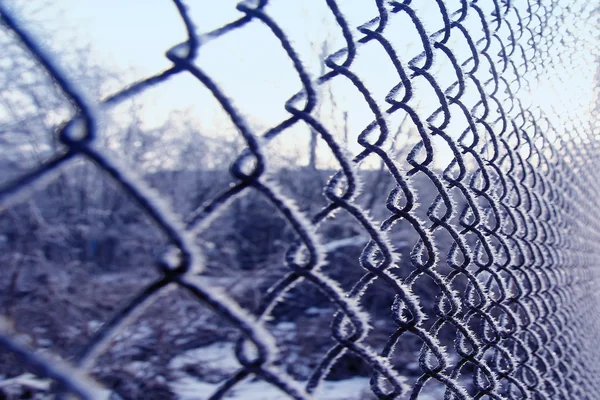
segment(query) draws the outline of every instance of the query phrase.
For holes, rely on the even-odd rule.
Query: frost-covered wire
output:
[[[523,94],[535,89],[535,82],[549,78],[545,72],[560,69],[555,56],[576,57],[579,51],[598,51],[597,38],[573,37],[573,30],[559,29],[573,12],[595,12],[588,2],[528,1],[432,1],[441,26],[432,27],[421,20],[420,2],[375,0],[377,14],[354,30],[337,0],[323,0],[347,45],[321,60],[329,70],[321,77],[311,77],[283,26],[269,14],[268,0],[238,3],[242,17],[209,33],[199,33],[183,1],[174,0],[188,39],[165,53],[172,67],[125,88],[95,105],[0,2],[1,23],[16,35],[38,64],[41,73],[48,73],[76,108],[77,116],[60,126],[65,152],[0,188],[0,204],[26,197],[71,158],[87,158],[131,196],[167,237],[179,256],[156,263],[162,277],[127,304],[83,348],[74,362],[88,370],[110,339],[135,320],[135,316],[165,288],[184,290],[228,321],[242,333],[235,352],[241,367],[209,397],[222,399],[244,380],[255,375],[295,399],[309,399],[345,352],[355,354],[372,367],[371,390],[380,399],[417,398],[431,380],[444,386],[446,399],[592,399],[600,392],[597,290],[600,249],[600,215],[597,202],[600,192],[597,122],[570,121],[572,128],[553,127],[554,114],[566,113],[522,102]],[[209,91],[228,116],[246,145],[230,168],[234,184],[183,220],[133,171],[95,148],[97,110],[114,106],[174,76],[186,74],[195,78]],[[233,200],[252,191],[261,194],[279,213],[296,235],[282,261],[288,272],[269,288],[255,314],[246,310],[227,293],[215,289],[202,280],[203,254],[196,242]],[[201,45],[243,28],[250,22],[264,25],[281,46],[300,79],[303,88],[286,102],[287,119],[261,133],[255,132],[218,83],[194,61],[202,58]],[[276,306],[286,301],[286,294],[299,284],[312,285],[338,307],[330,328],[335,343],[317,364],[307,382],[298,382],[277,363],[278,347],[267,325]],[[306,212],[270,178],[265,154],[270,142],[299,122],[308,125],[331,151],[339,167],[322,190],[327,204],[313,215]],[[354,157],[320,119],[315,107],[322,96],[316,87],[332,80],[346,81],[372,114],[372,123],[360,128],[357,141],[361,149]],[[339,210],[347,213],[364,234],[357,243],[365,246],[358,260],[364,274],[348,291],[326,274],[328,252],[346,243],[343,239],[328,244],[318,229]],[[357,202],[362,186],[358,169],[366,159],[380,159],[396,185],[382,202],[390,214],[379,224]],[[366,290],[379,279],[396,294],[389,316],[397,327],[381,349],[367,344],[372,322],[364,304]],[[378,100],[352,66],[365,44],[380,47],[398,74],[386,97]],[[81,378],[44,363],[26,348],[18,347],[3,333],[0,345],[22,355],[22,361],[83,398],[90,397]],[[404,114],[419,136],[405,160],[397,160],[386,147],[391,139],[389,123],[392,114]],[[419,376],[410,383],[391,362],[396,348],[410,336],[420,342]],[[400,17],[419,38],[420,54],[407,60],[393,43],[391,24]],[[415,233],[407,275],[395,273],[402,261],[389,232],[401,222]],[[417,183],[424,180],[435,189],[425,215],[419,213]],[[413,103],[423,85],[430,87],[435,111],[427,113]],[[448,148],[451,159],[442,171],[434,165],[439,150],[432,143],[439,138]],[[413,290],[425,278],[439,289],[427,302]],[[455,335],[451,350],[439,338],[449,330]],[[448,249],[439,245],[439,236],[451,238]],[[466,282],[462,293],[454,288],[458,280]],[[567,133],[581,139],[570,143]]]

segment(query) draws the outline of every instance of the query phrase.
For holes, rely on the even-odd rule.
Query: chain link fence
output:
[[[347,21],[345,9],[358,6],[331,0],[325,2],[347,44],[324,58],[324,75],[310,76],[286,31],[270,14],[268,0],[238,3],[242,17],[209,33],[200,31],[181,0],[172,0],[188,33],[187,41],[165,52],[172,67],[130,86],[99,102],[91,99],[1,2],[1,23],[16,36],[37,62],[39,74],[48,74],[77,110],[77,116],[57,128],[63,151],[0,188],[2,204],[26,199],[69,161],[85,157],[129,196],[168,238],[172,249],[155,264],[161,275],[106,321],[68,363],[57,363],[23,344],[6,326],[0,335],[0,344],[41,377],[52,378],[55,393],[71,393],[83,398],[103,398],[102,385],[92,378],[90,372],[114,337],[136,321],[141,311],[167,290],[185,291],[236,328],[240,335],[234,350],[239,367],[211,393],[198,393],[197,398],[226,399],[243,382],[254,377],[279,390],[281,398],[319,399],[319,389],[342,356],[353,354],[370,366],[370,389],[378,399],[418,399],[434,384],[442,387],[444,399],[595,399],[600,391],[599,314],[598,299],[600,245],[598,103],[573,106],[575,80],[585,71],[594,70],[599,54],[597,2],[548,0],[430,1],[437,23],[423,22],[422,1],[374,1],[377,12],[356,28]],[[232,185],[189,215],[178,215],[132,168],[127,168],[97,147],[99,111],[133,98],[179,74],[196,77],[228,115],[246,145],[230,167]],[[257,308],[250,310],[204,277],[205,257],[201,243],[217,217],[248,193],[258,193],[276,209],[294,234],[281,260],[287,271],[263,293]],[[202,58],[203,44],[245,29],[249,23],[261,24],[275,37],[297,73],[303,88],[286,102],[287,119],[258,133],[215,80],[194,61]],[[334,343],[311,369],[308,379],[301,381],[281,367],[280,350],[271,328],[276,309],[287,303],[291,290],[308,295],[314,288],[336,306],[330,328]],[[273,178],[265,155],[272,140],[284,138],[296,124],[305,124],[334,156],[336,168],[321,191],[326,205],[315,213],[304,210]],[[319,86],[342,80],[353,86],[357,100],[367,104],[373,121],[365,127],[355,127],[360,151],[350,155],[348,145],[326,127],[316,110],[324,95]],[[322,235],[320,227],[344,213],[367,236],[359,257],[362,275],[349,286],[330,276],[329,252],[340,244]],[[352,67],[364,46],[378,46],[398,74],[384,97],[379,99]],[[387,208],[387,218],[378,220],[357,200],[365,181],[359,170],[369,160],[377,160],[393,181],[393,189],[378,201]],[[377,283],[393,293],[393,300],[384,313],[395,328],[379,347],[369,344],[380,317],[371,318],[366,293]],[[396,159],[389,149],[390,142],[404,139],[393,135],[388,120],[401,114],[419,135],[403,159]],[[396,20],[419,38],[417,56],[403,59],[389,31]],[[418,374],[410,379],[397,367],[412,360],[395,360],[395,350],[409,340],[418,342]],[[393,230],[400,225],[414,233],[408,254],[400,254]],[[539,95],[542,83],[565,89],[549,107]],[[434,141],[442,142],[449,162],[440,170],[433,161],[441,150]],[[431,200],[417,188],[424,181],[433,189]],[[435,291],[424,292],[414,289],[425,279]],[[424,90],[430,92],[423,107],[414,103]]]

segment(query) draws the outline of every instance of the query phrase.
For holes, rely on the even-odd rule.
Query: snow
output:
[[[323,248],[326,252],[331,252],[343,247],[347,247],[362,246],[368,242],[368,240],[366,237],[358,235],[359,236],[355,236],[347,238],[336,240],[331,241],[324,245]]]
[[[179,399],[205,399],[210,397],[218,388],[225,378],[232,375],[240,366],[234,354],[234,344],[225,342],[219,342],[208,346],[190,350],[172,359],[168,367],[175,372],[174,376],[180,378],[170,383],[171,388]],[[361,377],[340,381],[325,381],[319,388],[314,398],[329,400],[344,400],[362,398],[369,398],[360,393],[369,393],[369,378]],[[275,386],[267,382],[254,378],[240,383],[233,388],[226,397],[227,399],[272,400],[285,398],[284,394]],[[195,378],[182,371],[189,366],[195,366],[201,368],[203,375],[208,382]]]
[[[234,346],[232,343],[221,342],[208,346],[194,349],[186,352],[172,359],[169,364],[169,368],[175,370],[181,370],[190,365],[200,365],[204,368],[209,368],[215,370],[221,370],[226,373],[235,371],[240,365],[234,354]]]
[[[282,331],[295,331],[297,328],[297,326],[295,322],[281,322],[277,324],[276,329]]]
[[[12,385],[28,387],[33,389],[42,390],[49,390],[51,382],[51,379],[43,379],[36,376],[30,373],[26,373],[21,375],[11,378],[0,381],[0,388],[7,387]]]
[[[370,379],[365,377],[358,377],[350,379],[337,381],[324,381],[312,398],[321,400],[363,400],[376,399],[370,389]],[[280,400],[288,398],[276,387],[264,381],[254,379],[237,384],[224,398],[232,400]],[[188,376],[171,384],[171,388],[180,400],[199,400],[208,399],[217,389],[219,385],[199,381]],[[418,400],[439,400],[444,398],[446,388],[440,385],[433,387],[425,385],[418,396]]]
[[[341,381],[326,381],[315,395],[314,399],[331,400],[348,400],[369,398],[367,394],[370,392],[369,385],[369,378],[360,377]],[[227,399],[262,400],[280,400],[287,397],[278,388],[266,382],[259,380],[248,380],[237,385],[224,397]],[[173,383],[171,387],[180,400],[192,400],[207,399],[220,385],[202,382],[188,377]]]
[[[234,344],[226,342],[219,342],[211,345],[190,350],[172,359],[168,366],[173,372],[169,386],[179,400],[198,400],[207,399],[217,390],[227,377],[231,376],[240,366],[234,354]],[[364,400],[375,399],[370,389],[370,377],[356,377],[350,379],[335,381],[323,381],[313,395],[313,399],[326,400]],[[231,389],[224,398],[228,399],[251,400],[279,400],[289,398],[275,386],[258,378],[254,377],[240,382]],[[438,400],[444,398],[446,387],[435,382],[429,382],[423,388],[419,396],[419,400]],[[204,380],[195,376],[191,376],[185,372],[186,367],[196,366],[202,374]],[[304,387],[307,382],[297,382]],[[413,367],[418,370],[418,363]]]

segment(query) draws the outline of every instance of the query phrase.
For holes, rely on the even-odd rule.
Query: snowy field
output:
[[[240,366],[235,358],[233,345],[229,343],[215,343],[213,345],[188,351],[173,359],[169,366],[171,370],[178,371],[181,375],[179,379],[170,383],[171,390],[182,400],[193,400],[206,399],[217,390],[221,382],[217,380],[219,375],[230,374]],[[314,399],[329,400],[361,400],[376,399],[370,390],[369,377],[357,377],[338,381],[324,381],[314,395]],[[284,394],[271,384],[257,379],[247,379],[229,392],[227,399],[252,400],[280,400]],[[211,380],[213,376],[216,382],[206,382],[182,372],[193,365],[202,366],[203,378]],[[444,391],[430,391],[421,393],[418,400],[438,400],[444,398]]]

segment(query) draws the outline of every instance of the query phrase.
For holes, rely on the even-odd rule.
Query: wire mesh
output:
[[[98,103],[90,99],[1,2],[1,23],[16,36],[77,109],[78,115],[58,128],[65,151],[0,188],[1,201],[26,197],[71,158],[87,158],[129,194],[169,239],[177,256],[156,262],[162,275],[105,323],[69,366],[59,367],[19,343],[7,330],[0,337],[0,344],[21,357],[22,362],[57,382],[56,390],[94,399],[100,386],[86,376],[111,339],[135,320],[136,313],[168,287],[186,291],[234,325],[242,335],[234,351],[241,368],[210,395],[211,399],[223,398],[252,375],[278,388],[284,397],[310,399],[338,361],[346,352],[357,355],[372,367],[371,390],[380,399],[417,398],[429,381],[437,381],[445,387],[445,399],[593,399],[599,391],[598,286],[597,260],[600,255],[600,215],[597,208],[599,167],[597,109],[570,112],[523,99],[542,81],[569,83],[578,72],[576,61],[586,52],[598,58],[597,32],[593,26],[599,7],[592,2],[494,0],[489,2],[435,0],[435,9],[442,24],[437,28],[421,21],[418,2],[375,0],[378,13],[356,29],[350,26],[340,1],[325,0],[347,44],[322,60],[327,68],[323,76],[311,77],[285,31],[269,13],[268,1],[241,2],[237,8],[244,16],[211,32],[200,33],[181,0],[173,0],[189,36],[185,42],[165,52],[171,68],[129,86]],[[247,146],[231,166],[232,185],[190,216],[180,217],[132,171],[96,148],[98,112],[130,99],[178,74],[190,74],[210,91],[234,124]],[[252,313],[202,279],[203,255],[197,243],[222,211],[250,191],[259,193],[277,209],[297,235],[284,256],[288,272],[263,296],[259,308]],[[218,84],[195,61],[202,57],[202,44],[244,29],[251,22],[263,24],[277,40],[296,70],[303,87],[284,104],[289,118],[261,133],[255,132]],[[300,283],[316,287],[338,307],[330,329],[335,342],[313,371],[309,381],[299,382],[277,364],[278,348],[267,323],[277,305],[286,302],[286,294]],[[309,126],[330,149],[339,167],[322,190],[328,204],[313,216],[303,211],[270,178],[264,152],[270,142],[300,122]],[[350,157],[345,146],[321,121],[315,110],[323,95],[317,87],[333,80],[348,81],[372,111],[372,122],[356,138],[361,151]],[[365,273],[349,291],[327,275],[327,246],[318,228],[339,210],[348,213],[370,236],[358,260]],[[390,216],[379,224],[356,201],[361,185],[357,167],[372,157],[381,161],[396,183],[385,202]],[[385,99],[377,99],[351,67],[366,43],[380,45],[398,73]],[[372,329],[363,299],[366,289],[376,281],[383,281],[396,295],[389,316],[397,327],[381,350],[365,343]],[[386,148],[392,138],[387,117],[403,112],[418,131],[418,140],[404,160],[395,160]],[[395,348],[409,336],[420,340],[419,377],[410,383],[391,362]],[[420,39],[418,56],[402,60],[388,35],[390,24],[401,16]],[[419,238],[412,246],[409,274],[395,273],[400,258],[388,231],[404,220]],[[427,179],[436,189],[425,219],[418,215],[416,179]],[[435,137],[451,149],[451,160],[442,172],[433,167]],[[427,276],[439,289],[433,302],[413,293],[414,283]],[[424,84],[433,92],[434,112],[426,112],[411,104]],[[448,250],[437,250],[440,231],[452,238]],[[452,330],[454,342],[450,350],[440,339],[441,331]],[[458,41],[468,50],[463,60],[453,49]],[[461,293],[452,283],[462,278],[466,283]],[[588,26],[587,35],[575,30],[574,25]]]

